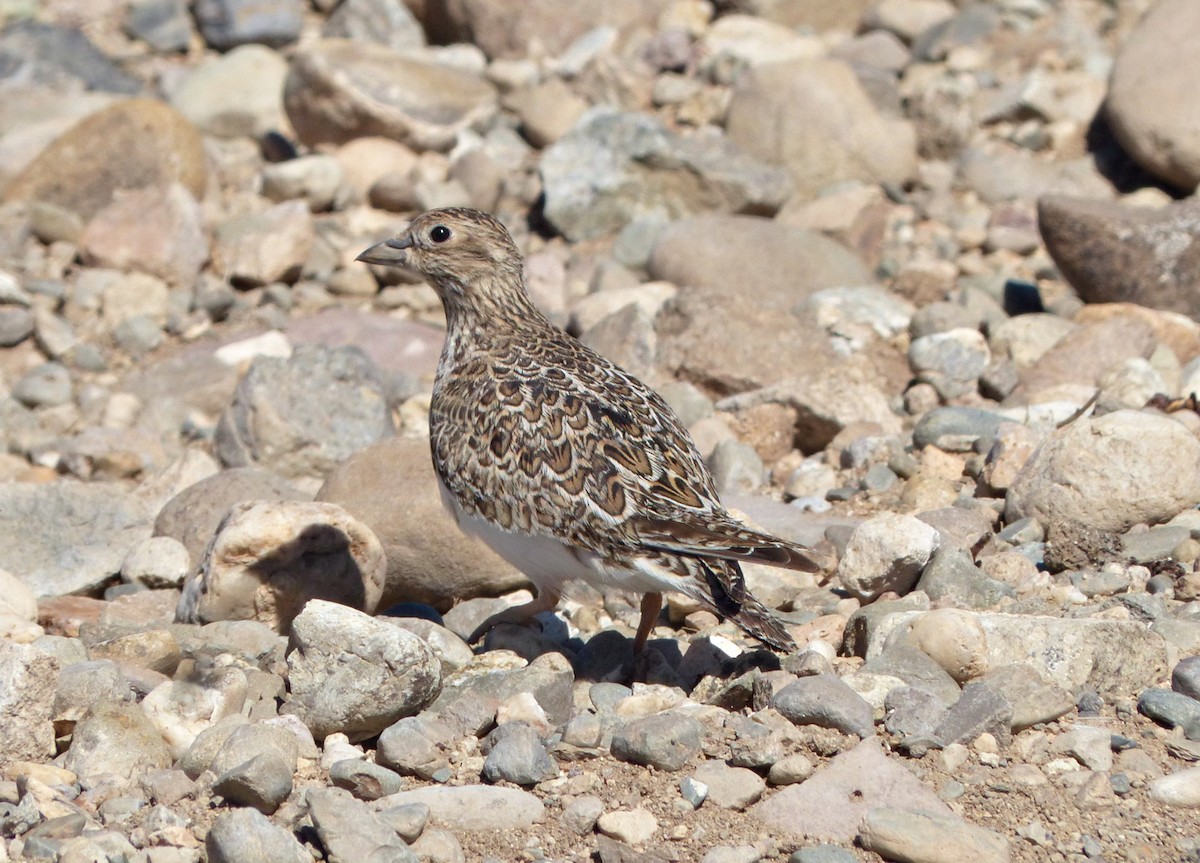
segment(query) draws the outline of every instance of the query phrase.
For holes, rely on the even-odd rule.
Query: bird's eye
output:
[[[451,235],[450,229],[444,225],[435,225],[430,232],[430,238],[436,243],[443,243],[450,239]]]

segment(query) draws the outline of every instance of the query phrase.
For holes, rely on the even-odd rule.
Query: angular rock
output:
[[[208,257],[208,246],[201,209],[194,196],[181,183],[175,182],[165,186],[151,186],[125,191],[115,189],[113,200],[89,221],[79,240],[85,261],[96,266],[139,271],[160,277],[178,286],[190,288]]]
[[[497,99],[494,87],[478,75],[412,55],[402,55],[383,46],[342,39],[322,39],[296,53],[284,87],[284,106],[300,140],[311,147],[323,143],[343,143],[358,137],[376,135],[396,140],[417,150],[448,150],[462,131],[482,128],[497,112]]]
[[[32,646],[12,643],[0,638],[0,758],[7,763],[14,761],[45,761],[54,755],[55,730],[52,721],[60,661]]]
[[[334,504],[296,501],[279,501],[235,504],[217,529],[194,575],[186,582],[175,613],[180,622],[209,623],[220,620],[257,620],[285,635],[292,621],[310,599],[323,599],[373,614],[382,596],[386,564],[383,548],[371,530]]]
[[[85,592],[97,588],[119,571],[125,555],[150,534],[150,514],[141,500],[115,484],[60,481],[49,483],[0,483],[0,510],[6,514],[0,521],[0,567],[21,578],[37,597],[46,597]]]
[[[1075,700],[1067,690],[1048,679],[1031,666],[1017,663],[990,670],[981,679],[991,690],[1001,693],[1012,706],[1011,728],[1017,732],[1038,724],[1050,722],[1072,711],[1075,707]]]
[[[1200,241],[1197,237],[1197,227],[1200,223],[1200,201],[1183,201],[1155,209],[1137,208],[1115,202],[1045,195],[1037,200],[1039,227],[1047,249],[1066,278],[1086,303],[1127,302],[1192,316],[1200,315],[1200,303],[1195,294],[1196,274],[1200,262]]]
[[[363,802],[356,800],[345,790],[338,788],[312,788],[306,794],[310,816],[323,845],[328,851],[330,860],[345,863],[362,860],[393,861],[397,863],[415,863],[417,857],[389,825]]]
[[[1011,703],[1001,694],[982,682],[973,682],[964,687],[960,696],[934,731],[934,737],[945,746],[955,743],[970,743],[986,731],[1003,744],[1010,740],[1013,709]]]
[[[193,7],[193,13],[206,43],[217,50],[224,51],[250,43],[259,43],[279,48],[294,41],[299,37],[303,21],[303,6],[301,0],[271,0],[265,3],[258,0],[197,0]]]
[[[165,53],[186,51],[192,34],[191,20],[184,0],[140,0],[128,8],[123,26],[128,34],[149,44],[154,50]]]
[[[1172,671],[1171,680],[1171,689],[1176,692],[1200,701],[1200,656],[1189,656],[1179,661]]]
[[[213,249],[213,267],[235,286],[256,287],[280,281],[290,283],[297,281],[312,249],[315,237],[311,213],[302,201],[286,201],[263,211],[234,216],[218,226],[215,233]]]
[[[706,802],[723,809],[742,810],[759,800],[766,788],[766,784],[758,774],[744,767],[730,766],[720,761],[706,761],[699,766],[693,775],[693,779],[707,787]]]
[[[463,534],[442,503],[426,440],[401,437],[381,441],[356,452],[332,470],[317,495],[318,500],[335,503],[368,526],[382,542],[387,562],[386,583],[379,607],[384,609],[400,601],[425,602],[443,612],[462,600],[499,594],[526,584],[525,577],[480,541]]]
[[[988,577],[974,563],[969,552],[955,545],[941,545],[922,572],[915,589],[924,592],[932,600],[951,599],[956,607],[980,610],[992,608],[1004,598],[1015,596],[1015,589],[1001,581]]]
[[[774,213],[782,204],[791,188],[787,172],[764,164],[745,154],[724,136],[679,136],[670,132],[659,120],[647,115],[598,107],[585,114],[573,129],[545,151],[539,163],[546,196],[545,217],[568,239],[575,241],[611,235],[638,217],[663,214],[676,219],[716,210],[737,213]]]
[[[276,754],[264,753],[243,762],[218,775],[211,790],[233,804],[251,807],[267,815],[273,814],[293,791],[293,772]]]
[[[171,104],[199,129],[207,134],[223,138],[242,137],[259,137],[270,131],[282,128],[285,121],[281,94],[288,69],[287,61],[277,52],[260,45],[249,44],[235,48],[226,54],[205,61],[189,70],[171,94]]]
[[[1101,530],[1122,530],[1140,522],[1159,523],[1200,502],[1200,441],[1177,422],[1160,415],[1122,410],[1096,417],[1084,417],[1052,433],[1021,470],[1006,496],[1005,515],[1009,522],[1030,515],[1044,524],[1076,522]]]
[[[952,811],[928,788],[901,764],[887,758],[876,739],[867,739],[852,749],[838,755],[806,781],[798,785],[791,785],[752,807],[748,812],[772,828],[794,837],[848,843],[857,835],[863,818],[869,811],[881,807],[891,807],[910,812],[922,812],[949,817]]]
[[[138,705],[130,702],[101,701],[94,704],[75,726],[71,744],[63,765],[81,777],[97,776],[111,774],[132,780],[149,770],[170,767],[172,759],[166,745]]]
[[[257,463],[288,477],[321,476],[353,453],[394,433],[383,381],[379,371],[361,351],[353,348],[328,349],[314,346],[299,346],[287,360],[262,356],[254,361],[237,388],[232,403],[220,419],[215,442],[217,453],[226,464],[240,466]]]
[[[624,723],[613,734],[611,749],[613,756],[621,760],[636,764],[651,765],[661,770],[674,771],[682,769],[690,759],[699,753],[703,737],[703,729],[697,721],[689,717],[671,713],[661,713]]]
[[[792,722],[798,725],[814,725],[835,729],[864,738],[873,734],[873,711],[870,704],[835,675],[819,674],[794,681],[775,694],[770,704]]]
[[[418,712],[430,703],[441,690],[440,664],[429,647],[417,637],[346,607],[312,599],[292,623],[293,652],[288,656],[290,694],[281,711],[298,715],[319,740],[334,732],[345,733],[353,742],[375,736],[398,718]]]
[[[484,750],[487,756],[481,773],[482,777],[490,782],[507,781],[517,785],[528,786],[552,778],[558,774],[558,766],[548,753],[536,731],[524,722],[511,722],[500,726],[486,738]]]
[[[1143,622],[1094,618],[1071,619],[1030,615],[983,613],[975,616],[985,632],[987,646],[986,667],[996,668],[1015,663],[1026,663],[1046,679],[1075,694],[1089,688],[1104,695],[1130,696],[1145,689],[1145,681],[1165,677],[1167,665],[1167,643]],[[869,660],[882,652],[892,639],[905,639],[910,624],[921,612],[903,611],[889,614],[878,622],[865,646],[865,655]]]
[[[311,856],[290,831],[271,822],[261,813],[253,809],[237,809],[219,814],[205,836],[205,852],[210,863],[311,863]]]

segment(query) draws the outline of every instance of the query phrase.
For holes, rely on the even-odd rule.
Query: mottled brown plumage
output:
[[[734,519],[720,503],[713,482],[687,431],[661,397],[632,376],[556,327],[533,304],[524,287],[521,256],[506,229],[494,217],[470,209],[441,209],[422,214],[399,236],[364,251],[359,260],[407,267],[423,275],[443,300],[448,332],[435,379],[430,416],[432,458],[446,499],[464,529],[479,536],[532,579],[539,592],[534,602],[491,618],[473,636],[473,641],[497,622],[519,620],[556,605],[562,582],[577,576],[595,584],[626,587],[645,594],[636,645],[640,650],[657,615],[663,590],[676,590],[696,598],[776,649],[793,650],[796,646],[780,622],[746,590],[738,561],[746,560],[810,571],[817,568],[803,547],[751,529]]]

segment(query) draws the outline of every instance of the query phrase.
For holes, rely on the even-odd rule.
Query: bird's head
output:
[[[463,208],[445,208],[428,211],[415,218],[404,231],[394,237],[370,247],[357,256],[357,260],[371,264],[404,267],[426,278],[445,301],[477,291],[486,290],[486,286],[495,282],[509,282],[515,279],[517,286],[521,285],[522,261],[520,253],[506,228],[495,217],[480,211]]]

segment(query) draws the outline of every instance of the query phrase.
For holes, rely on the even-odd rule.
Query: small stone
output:
[[[242,763],[219,775],[213,785],[212,790],[236,805],[250,806],[267,815],[273,814],[291,793],[293,786],[292,768],[276,755],[264,753]]]
[[[912,623],[910,638],[913,645],[931,658],[960,684],[980,676],[986,671],[988,650],[987,638],[983,628],[973,613],[954,609],[945,608],[932,610],[921,615]]]
[[[290,831],[271,822],[261,813],[254,809],[236,809],[219,814],[205,836],[204,843],[208,861],[212,863],[311,863],[312,858]]]
[[[331,859],[347,861],[372,859],[397,863],[416,863],[417,857],[386,821],[364,803],[356,799],[346,790],[338,788],[310,788],[306,795],[310,816],[321,842]]]
[[[910,590],[939,544],[938,532],[912,516],[884,513],[861,523],[851,535],[838,566],[838,578],[850,593],[865,602],[876,598],[887,590],[902,594]]]
[[[801,753],[794,753],[783,758],[771,765],[767,778],[770,784],[777,786],[789,785],[802,782],[813,774],[815,767],[810,759]]]
[[[1051,753],[1067,753],[1076,758],[1082,765],[1095,772],[1107,772],[1112,768],[1113,760],[1111,744],[1111,733],[1103,728],[1076,725],[1068,731],[1058,736],[1051,745]]]
[[[299,37],[303,21],[303,7],[300,0],[273,0],[267,4],[253,0],[201,0],[195,6],[193,13],[205,41],[213,48],[224,51],[249,43],[259,43],[273,47],[280,47],[294,41]]]
[[[934,736],[944,744],[958,742],[970,742],[984,732],[990,733],[998,739],[1007,742],[1011,736],[1012,706],[1003,695],[991,689],[987,684],[977,681],[967,685],[958,699],[934,732]]]
[[[529,786],[558,775],[558,766],[546,751],[536,731],[524,722],[510,722],[500,726],[485,739],[484,750],[487,756],[480,775],[489,782],[508,781],[518,785]]]
[[[1179,661],[1172,671],[1171,680],[1171,690],[1200,702],[1200,656],[1190,656]]]
[[[129,551],[121,565],[121,576],[124,581],[145,586],[150,589],[180,587],[192,566],[189,553],[182,543],[172,537],[158,536],[144,540]]]
[[[597,820],[596,827],[599,832],[616,840],[632,845],[642,845],[650,841],[658,830],[658,821],[648,810],[637,808],[630,811],[617,811],[604,813]]]
[[[741,811],[761,798],[767,784],[753,771],[740,767],[731,767],[720,761],[707,761],[699,766],[693,776],[693,780],[708,789],[703,799],[720,808]]]
[[[12,388],[12,396],[23,404],[31,408],[53,407],[65,404],[72,399],[73,389],[70,372],[64,365],[56,362],[48,362],[33,368],[16,381]]]
[[[403,784],[401,777],[395,772],[383,766],[355,758],[341,760],[334,763],[329,771],[331,782],[337,787],[347,789],[359,800],[374,800],[400,791]]]
[[[624,723],[614,732],[611,747],[612,755],[621,760],[636,764],[650,765],[662,770],[675,771],[680,769],[701,750],[702,728],[694,719],[676,714],[662,713]]]
[[[595,826],[597,821],[604,811],[604,803],[600,798],[590,795],[584,795],[577,798],[563,808],[561,821],[568,829],[581,836],[590,833]]]
[[[1182,727],[1188,739],[1200,739],[1200,702],[1181,693],[1159,688],[1146,688],[1139,696],[1137,704],[1139,712],[1171,728]]]

